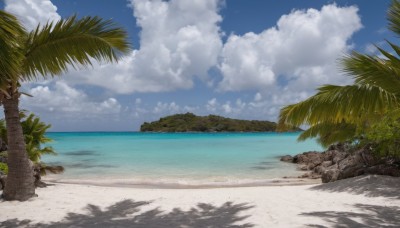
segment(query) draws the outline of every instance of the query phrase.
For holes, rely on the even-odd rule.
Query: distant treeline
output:
[[[273,122],[268,121],[246,120],[242,120],[232,119],[214,115],[204,116],[197,116],[191,113],[187,113],[185,114],[178,114],[160,118],[160,120],[149,123],[145,122],[145,123],[141,125],[140,131],[145,132],[214,132],[272,132],[276,131],[277,124]],[[298,131],[302,129],[296,128],[298,129],[293,129],[293,131]]]

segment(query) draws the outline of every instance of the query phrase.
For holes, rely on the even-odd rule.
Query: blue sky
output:
[[[28,29],[32,29],[39,23],[58,20],[76,13],[78,16],[97,15],[106,19],[112,19],[128,31],[134,50],[117,64],[96,63],[93,68],[83,68],[78,71],[72,70],[59,78],[24,84],[22,90],[32,94],[33,98],[22,98],[21,107],[34,112],[53,125],[52,131],[136,131],[144,121],[152,121],[166,115],[177,113],[192,112],[199,115],[215,114],[234,118],[268,120],[275,121],[281,107],[302,100],[315,93],[315,88],[323,84],[346,84],[351,82],[349,77],[341,73],[336,59],[353,50],[375,54],[374,43],[384,47],[384,39],[397,40],[386,28],[386,13],[390,0],[370,1],[360,0],[316,1],[302,0],[290,1],[254,0],[250,1],[240,0],[172,0],[168,1],[154,0],[92,0],[44,0],[40,1],[26,0],[5,0],[1,7],[18,16]]]

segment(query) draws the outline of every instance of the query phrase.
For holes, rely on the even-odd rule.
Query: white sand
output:
[[[24,220],[30,220],[29,226],[40,222],[54,225],[54,227],[180,227],[331,227],[339,225],[338,227],[372,227],[387,226],[400,227],[400,178],[396,178],[380,176],[364,176],[322,185],[247,187],[203,189],[152,189],[105,187],[68,184],[58,184],[42,189],[37,189],[38,197],[26,202],[0,202],[0,227],[28,225],[28,221],[20,222]],[[88,203],[96,206],[89,210]],[[77,213],[67,217],[67,213]],[[116,205],[120,200],[125,202]],[[141,201],[147,202],[142,205]]]

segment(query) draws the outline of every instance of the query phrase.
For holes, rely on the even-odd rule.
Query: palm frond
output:
[[[388,27],[389,29],[399,35],[400,35],[400,2],[396,0],[392,0],[392,1],[387,14],[387,18],[389,22]]]
[[[378,50],[388,59],[383,59],[376,56],[372,56],[353,52],[341,60],[344,72],[350,74],[355,80],[355,84],[366,85],[371,85],[375,86],[380,87],[388,92],[398,94],[400,93],[400,91],[397,89],[400,88],[400,59],[378,47]],[[395,45],[389,43],[395,50],[399,48]]]
[[[340,123],[343,121],[350,123],[355,123],[362,121],[370,115],[373,115],[379,113],[384,113],[394,107],[400,107],[400,98],[378,87],[367,85],[350,85],[346,86],[326,85],[319,88],[317,94],[299,103],[286,106],[281,109],[279,120],[279,126],[291,125],[295,126],[299,126],[303,124],[307,124],[311,126],[322,122],[335,123]]]
[[[54,76],[67,71],[69,65],[74,67],[87,65],[91,65],[93,60],[109,62],[117,61],[121,55],[127,53],[130,49],[130,45],[127,40],[127,33],[122,28],[118,27],[110,20],[104,20],[98,17],[85,17],[79,20],[75,15],[69,18],[60,20],[56,23],[49,23],[42,27],[38,26],[36,30],[32,31],[27,38],[25,46],[27,47],[23,64],[23,80],[29,80],[36,79],[38,75],[47,76],[47,75]]]
[[[352,139],[356,138],[356,132],[357,126],[354,124],[349,124],[344,122],[338,123],[331,123],[323,122],[317,124],[302,132],[299,137],[297,141],[304,141],[310,138],[317,138],[317,140],[323,147],[327,147],[332,144],[340,142],[345,142]]]
[[[19,22],[16,17],[0,9],[0,70],[1,74],[0,81],[0,87],[4,88],[5,85],[8,84],[9,80],[15,79],[18,74],[23,55],[21,44],[21,39],[26,33],[24,29]]]

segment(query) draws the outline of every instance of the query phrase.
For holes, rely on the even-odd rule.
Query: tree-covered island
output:
[[[185,114],[177,114],[161,118],[157,121],[149,123],[146,122],[141,125],[140,130],[142,132],[275,132],[277,125],[275,122],[254,120],[242,120],[227,118],[215,115],[201,116],[197,116],[192,113],[187,113]],[[300,131],[300,128],[295,128],[291,131]]]

